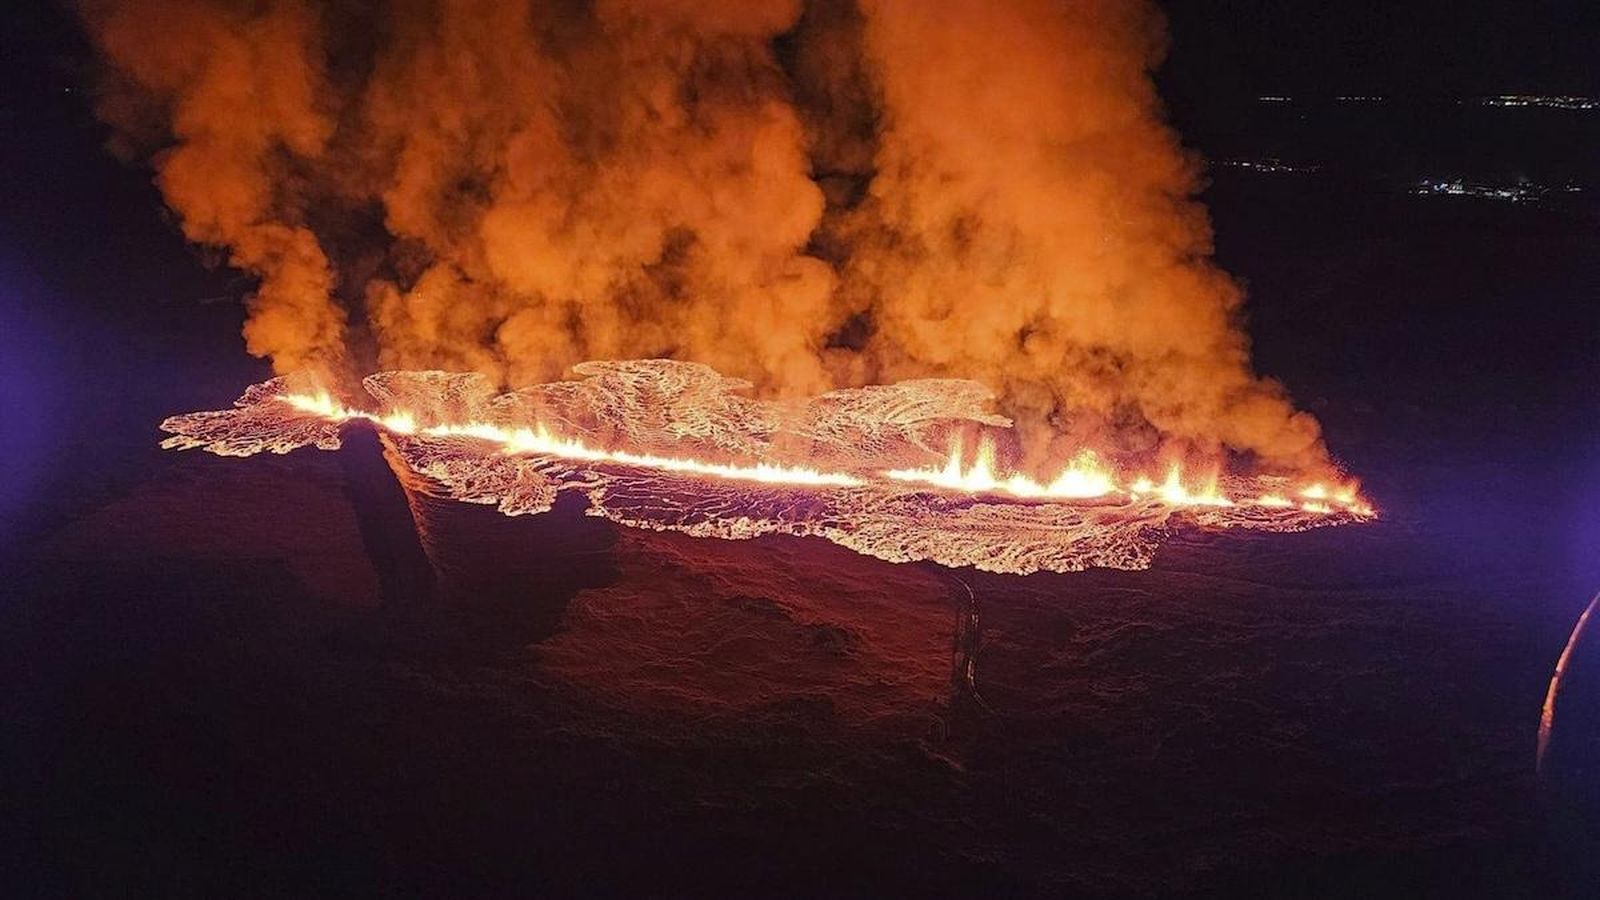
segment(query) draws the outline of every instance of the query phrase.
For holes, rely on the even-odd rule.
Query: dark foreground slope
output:
[[[1427,487],[1389,492],[1393,513],[1381,524],[1292,535],[1179,535],[1151,570],[1017,578],[881,563],[815,540],[780,538],[727,542],[610,528],[571,509],[520,520],[458,503],[425,510],[427,544],[443,575],[429,592],[396,591],[393,534],[373,529],[372,475],[386,476],[375,446],[353,441],[343,465],[331,453],[236,461],[189,455],[50,536],[15,577],[4,619],[9,822],[14,880],[46,894],[401,890],[789,894],[875,894],[964,888],[1048,893],[1273,890],[1334,895],[1378,889],[1442,889],[1468,876],[1488,893],[1575,885],[1531,766],[1539,700],[1562,635],[1554,617],[1578,587],[1538,530],[1501,533],[1491,554],[1455,526],[1418,516]]]

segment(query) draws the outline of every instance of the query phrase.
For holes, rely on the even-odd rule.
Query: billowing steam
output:
[[[1271,465],[1307,469],[1327,465],[1315,420],[1293,409],[1279,385],[1252,374],[1236,286],[1210,263],[1209,221],[1193,199],[1197,167],[1165,126],[1149,74],[1163,51],[1160,18],[1136,0],[744,0],[327,0],[86,0],[84,15],[108,65],[101,107],[126,149],[152,153],[160,185],[191,239],[228,248],[235,264],[261,276],[245,338],[281,372],[311,367],[334,373],[383,367],[475,370],[512,384],[551,380],[582,359],[667,356],[704,362],[777,395],[923,376],[969,377],[994,385],[1033,454],[1056,454],[1052,440],[1116,451],[1251,452]]]

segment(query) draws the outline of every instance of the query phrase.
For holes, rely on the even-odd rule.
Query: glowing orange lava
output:
[[[286,376],[252,386],[228,409],[179,414],[162,421],[166,449],[198,449],[228,457],[342,447],[344,422],[369,421],[385,435],[386,457],[408,492],[494,507],[507,516],[549,513],[562,494],[583,496],[587,513],[624,525],[729,540],[781,534],[820,538],[893,563],[921,561],[1007,574],[1145,568],[1174,526],[1286,533],[1369,521],[1375,515],[1353,482],[1239,475],[1208,467],[1165,464],[1160,479],[1118,467],[1092,448],[1077,451],[1054,473],[1040,477],[1006,465],[996,443],[1011,423],[988,408],[993,394],[975,382],[938,379],[838,390],[809,399],[773,401],[740,396],[747,385],[699,364],[665,360],[590,361],[573,368],[574,379],[499,392],[483,375],[435,371],[374,373],[361,381],[372,407],[349,406],[326,393],[295,391]]]
[[[996,455],[993,441],[985,436],[979,444],[971,466],[963,467],[964,448],[959,441],[954,445],[943,468],[899,469],[882,472],[885,477],[901,481],[921,483],[947,490],[978,494],[1005,494],[1022,498],[1088,499],[1101,497],[1118,491],[1114,477],[1092,450],[1083,450],[1051,481],[1043,484],[1019,472],[1004,476],[996,474]]]
[[[693,459],[598,449],[576,440],[556,437],[543,425],[515,428],[479,421],[418,427],[415,415],[404,411],[378,415],[345,408],[325,393],[316,395],[286,394],[280,399],[297,408],[336,422],[363,418],[396,433],[440,438],[461,437],[476,439],[499,445],[503,452],[545,455],[567,459],[611,463],[648,469],[764,483],[810,486],[856,486],[866,482],[851,475],[762,462],[751,465],[724,464]]]
[[[942,467],[882,470],[871,475],[879,478],[918,484],[953,493],[1006,496],[1038,500],[1082,500],[1121,496],[1133,501],[1151,500],[1175,506],[1230,507],[1240,505],[1286,508],[1297,505],[1282,494],[1267,492],[1252,498],[1234,500],[1221,491],[1216,473],[1193,482],[1186,479],[1180,465],[1172,464],[1159,484],[1140,474],[1124,485],[1096,452],[1087,448],[1078,453],[1051,479],[1043,483],[1023,473],[1000,473],[994,440],[987,436],[980,439],[971,463],[966,463],[964,446],[958,439]],[[803,486],[852,487],[868,484],[871,476],[764,462],[737,464],[597,448],[574,439],[555,436],[543,424],[515,427],[480,421],[419,426],[416,415],[404,410],[379,415],[345,407],[326,393],[281,395],[279,399],[299,410],[337,423],[362,418],[395,433],[439,438],[464,437],[496,444],[504,453],[541,455],[742,481]],[[1360,499],[1353,484],[1334,490],[1316,482],[1298,491],[1304,500],[1297,506],[1308,513],[1330,514],[1339,509],[1361,516],[1371,516],[1372,508]]]

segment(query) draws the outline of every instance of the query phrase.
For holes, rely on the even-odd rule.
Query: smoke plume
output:
[[[922,376],[970,377],[992,385],[1035,456],[1087,443],[1112,452],[1248,453],[1273,466],[1306,469],[1328,464],[1315,421],[1251,368],[1238,287],[1212,264],[1209,220],[1194,200],[1199,166],[1165,125],[1150,75],[1165,46],[1160,16],[1141,0],[747,0],[86,0],[82,13],[106,61],[100,108],[124,151],[150,154],[160,187],[191,240],[227,248],[233,264],[260,276],[244,337],[279,370],[394,368],[474,369],[511,384],[550,380],[584,359],[663,356],[705,362],[774,396]]]

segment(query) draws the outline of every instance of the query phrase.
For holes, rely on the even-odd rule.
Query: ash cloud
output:
[[[345,375],[380,367],[476,370],[510,385],[552,380],[582,360],[662,356],[704,362],[779,396],[924,376],[970,377],[993,385],[1035,458],[1087,443],[1111,452],[1253,455],[1270,466],[1306,470],[1329,465],[1314,419],[1295,410],[1280,385],[1252,373],[1236,285],[1212,264],[1208,216],[1193,200],[1198,166],[1166,126],[1149,74],[1164,52],[1160,16],[1142,1],[829,0],[723,3],[682,0],[370,0],[361,4],[304,0],[87,0],[81,11],[106,63],[100,107],[123,150],[148,156],[188,238],[228,249],[233,263],[260,276],[244,337],[281,372],[310,368]]]

